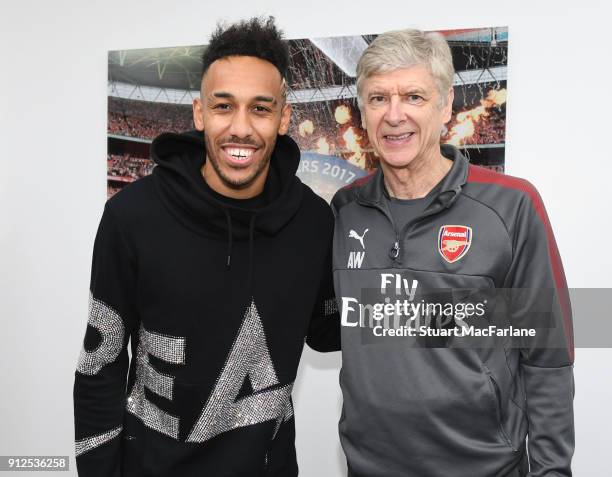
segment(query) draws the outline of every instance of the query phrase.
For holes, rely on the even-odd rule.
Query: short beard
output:
[[[217,160],[213,152],[213,148],[210,146],[211,142],[206,134],[204,132],[206,153],[206,160],[210,162],[213,168],[218,176],[227,187],[234,189],[244,189],[249,187],[265,170],[271,160],[271,153],[263,158],[261,162],[257,165],[255,170],[247,177],[241,180],[233,180],[224,173]],[[273,143],[273,148],[276,146]]]

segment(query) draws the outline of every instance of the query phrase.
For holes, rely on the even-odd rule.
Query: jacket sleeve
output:
[[[530,185],[527,191],[528,199],[521,204],[513,232],[513,257],[506,279],[505,287],[510,292],[511,322],[515,327],[536,329],[536,337],[524,339],[520,347],[521,373],[526,399],[524,403],[529,424],[528,447],[530,466],[529,477],[547,477],[572,476],[571,461],[574,449],[574,431],[573,408],[574,387],[573,374],[574,351],[571,307],[564,272],[557,247],[543,203],[535,188]]]
[[[73,391],[75,427],[75,451],[78,473],[82,477],[119,477],[121,473],[122,432],[128,362],[127,346],[130,335],[137,321],[137,315],[134,303],[135,293],[135,262],[112,211],[107,202],[97,233],[94,246],[91,276],[88,320],[82,349],[78,360]]]

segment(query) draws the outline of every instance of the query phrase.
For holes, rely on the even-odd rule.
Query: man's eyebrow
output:
[[[403,88],[400,90],[400,94],[403,95],[416,93],[424,95],[428,92],[427,91],[419,87],[413,86],[415,87],[409,87]]]
[[[388,94],[388,90],[384,88],[380,87],[372,87],[369,92],[368,90],[368,95],[375,95],[384,94]]]
[[[260,102],[272,103],[273,105],[277,105],[277,100],[271,96],[261,95],[257,95],[253,100]],[[215,92],[211,94],[211,98],[228,99],[233,99],[236,97],[229,92],[219,91],[220,92]]]
[[[259,95],[255,97],[255,101],[272,103],[275,104],[277,102],[275,98],[269,96]]]
[[[212,97],[224,99],[231,99],[235,97],[230,93],[221,91],[222,92],[216,92],[212,93]]]

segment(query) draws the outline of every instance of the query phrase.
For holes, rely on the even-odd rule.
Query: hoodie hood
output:
[[[185,226],[202,235],[209,237],[217,237],[222,240],[229,234],[236,240],[247,240],[252,235],[274,235],[288,223],[300,207],[303,189],[301,181],[295,176],[300,160],[300,152],[296,143],[287,136],[278,136],[272,155],[263,193],[263,205],[259,208],[251,208],[241,204],[239,200],[221,200],[212,194],[201,173],[201,169],[206,159],[204,137],[201,131],[190,131],[182,134],[165,133],[157,137],[153,142],[151,148],[151,156],[157,165],[153,172],[157,188],[163,203],[174,216]]]

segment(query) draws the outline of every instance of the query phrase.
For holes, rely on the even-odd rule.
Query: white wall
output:
[[[439,0],[435,2],[384,1],[356,2],[256,0],[190,1],[175,2],[155,0],[59,1],[3,0],[0,5],[0,205],[0,318],[2,322],[0,341],[0,454],[30,454],[63,455],[72,453],[72,375],[85,328],[91,248],[105,198],[106,104],[106,50],[205,43],[217,19],[233,20],[257,14],[274,14],[290,38],[359,34],[412,26],[429,29],[508,25],[510,29],[507,169],[510,174],[527,177],[537,186],[546,201],[571,287],[612,287],[612,259],[602,240],[612,234],[607,190],[612,172],[612,158],[607,144],[612,106],[609,91],[610,59],[609,38],[611,10],[603,1],[553,1],[507,2]],[[295,396],[298,428],[298,451],[303,476],[342,476],[342,458],[336,433],[340,399],[337,383],[339,356],[323,356],[306,349]],[[574,471],[577,476],[609,475],[609,453],[612,448],[611,374],[612,350],[576,350],[576,412],[577,446]],[[603,319],[609,319],[610,310],[601,310]]]

